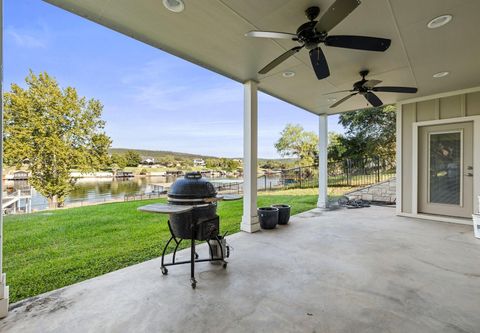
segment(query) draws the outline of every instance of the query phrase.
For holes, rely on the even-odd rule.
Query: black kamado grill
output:
[[[178,238],[185,239],[194,239],[202,241],[212,239],[218,236],[219,230],[219,218],[216,214],[216,210],[217,206],[216,201],[218,201],[216,190],[212,184],[204,179],[200,173],[187,173],[184,178],[176,181],[171,187],[168,193],[168,200],[170,204],[185,206],[193,206],[193,209],[187,212],[177,214],[173,214],[170,218],[170,223],[173,235]],[[192,224],[197,225],[196,233],[192,236]]]
[[[179,179],[173,183],[168,193],[168,204],[154,204],[141,207],[138,210],[157,213],[170,214],[168,224],[171,235],[162,252],[161,266],[162,274],[167,275],[169,270],[165,266],[177,265],[191,263],[191,284],[192,288],[196,288],[195,271],[195,262],[218,262],[222,264],[224,269],[228,266],[225,260],[229,255],[229,250],[225,240],[225,235],[220,236],[219,218],[216,212],[217,206],[217,202],[224,198],[217,195],[215,188],[211,183],[204,179],[200,173],[196,172],[186,174],[184,178]],[[176,261],[176,253],[180,243],[185,239],[191,240],[191,258],[187,261]],[[199,259],[198,255],[195,251],[195,240],[202,241],[206,241],[209,247],[210,258],[205,259]],[[164,263],[165,252],[172,240],[176,243],[171,263]]]

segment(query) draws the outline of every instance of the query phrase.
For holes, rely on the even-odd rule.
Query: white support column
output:
[[[7,316],[9,303],[9,290],[7,285],[6,287],[6,276],[3,272],[3,206],[0,212],[0,318]],[[0,0],[0,70],[0,93],[1,101],[3,101],[3,0]],[[0,102],[0,138],[4,138],[3,137],[3,102]],[[0,174],[3,174],[3,141],[0,139]],[[3,177],[0,177],[0,202],[3,202]]]
[[[243,196],[243,215],[241,225],[241,230],[247,232],[252,233],[260,230],[257,213],[257,138],[258,116],[257,93],[257,83],[251,80],[244,83],[244,130],[243,134],[244,138],[243,167]]]
[[[318,145],[319,149],[319,193],[317,205],[318,208],[327,208],[328,200],[328,179],[327,164],[328,162],[327,157],[328,135],[328,114],[320,114],[319,117],[319,141]]]

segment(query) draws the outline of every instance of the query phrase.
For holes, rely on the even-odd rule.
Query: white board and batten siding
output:
[[[472,223],[467,220],[453,217],[431,216],[417,212],[417,198],[418,188],[417,179],[418,145],[415,134],[420,126],[425,126],[470,121],[474,122],[474,195],[472,200],[480,194],[480,87],[403,101],[397,104],[397,214],[400,215],[431,219],[445,222]],[[478,211],[480,207],[476,199],[473,210]]]

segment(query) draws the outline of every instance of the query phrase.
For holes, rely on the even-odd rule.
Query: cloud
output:
[[[163,82],[155,82],[142,86],[137,86],[135,94],[133,96],[134,100],[147,106],[154,110],[164,110],[168,111],[185,110],[192,108],[200,109],[228,103],[242,103],[242,96],[240,87],[205,87],[202,89],[194,88],[194,85],[175,86],[171,87]]]
[[[46,32],[43,28],[37,31],[23,31],[19,29],[13,27],[9,27],[5,29],[5,33],[6,37],[12,40],[17,46],[25,48],[46,48],[48,44],[46,36]]]
[[[227,79],[219,79],[206,70],[197,66],[186,66],[180,59],[169,56],[153,60],[140,67],[129,69],[125,71],[119,81],[129,87],[130,94],[129,98],[151,110],[175,111],[192,109],[205,110],[234,103],[241,107],[243,100],[243,90],[239,84]]]

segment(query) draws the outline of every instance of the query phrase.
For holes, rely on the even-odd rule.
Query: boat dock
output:
[[[18,190],[13,193],[3,193],[2,200],[2,213],[5,214],[30,213],[31,213],[32,209],[32,195],[31,188],[27,189]]]

